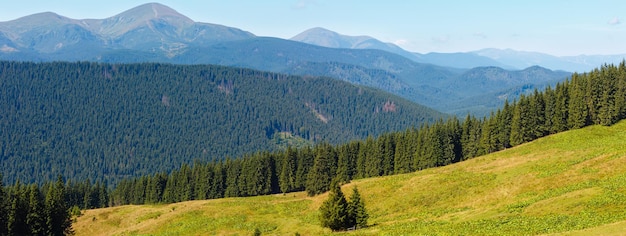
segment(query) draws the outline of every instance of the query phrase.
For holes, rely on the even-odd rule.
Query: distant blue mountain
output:
[[[350,49],[375,49],[394,53],[405,57],[416,62],[456,68],[463,68],[467,69],[482,66],[499,66],[505,68],[514,68],[486,57],[471,53],[436,53],[420,54],[407,51],[392,43],[385,43],[369,36],[350,36],[344,35],[320,27],[307,30],[291,38],[291,40],[324,47]]]
[[[0,48],[4,54],[21,54],[24,59],[31,59],[28,52],[35,52],[41,55],[40,59],[61,60],[83,60],[87,58],[96,58],[102,54],[115,50],[130,50],[143,51],[161,54],[167,57],[172,57],[186,51],[188,47],[205,46],[220,42],[254,38],[253,34],[238,29],[214,24],[198,23],[168,7],[157,3],[150,3],[134,8],[112,17],[104,19],[90,19],[80,20],[72,19],[48,12],[31,15],[7,22],[0,22],[0,42]],[[3,59],[8,55],[2,55]]]
[[[472,52],[470,53],[490,58],[503,64],[509,65],[519,69],[537,65],[554,70],[560,70],[580,73],[589,71],[599,67],[604,64],[610,63],[617,64],[626,58],[626,54],[618,55],[590,55],[568,56],[559,57],[547,54],[535,52],[516,51],[511,49],[485,49]]]
[[[462,68],[468,69],[478,67],[494,66],[514,70],[519,70],[534,66],[539,66],[554,70],[570,71],[575,72],[586,72],[598,67],[606,63],[619,63],[626,58],[626,54],[620,55],[589,55],[569,56],[559,57],[543,53],[518,51],[507,49],[486,49],[469,52],[445,53],[435,53],[435,52],[424,54],[409,52],[401,48],[394,44],[382,42],[374,38],[367,36],[350,36],[344,35],[322,28],[312,28],[301,33],[291,38],[292,40],[325,47],[336,48],[363,49],[377,49],[401,55],[407,58],[420,63],[426,63],[445,67]]]
[[[394,53],[405,57],[415,61],[419,61],[419,57],[416,55],[403,49],[396,45],[391,43],[385,43],[369,36],[349,36],[340,34],[323,28],[317,27],[305,31],[291,38],[291,40],[324,47],[350,49],[375,49]]]
[[[519,69],[516,67],[505,64],[493,59],[473,53],[461,53],[440,53],[414,54],[419,57],[419,61],[436,65],[452,67],[459,68],[465,68],[486,67],[491,66],[500,67],[504,69]]]

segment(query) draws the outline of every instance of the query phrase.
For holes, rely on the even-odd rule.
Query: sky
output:
[[[346,35],[356,36],[367,35],[385,42],[394,43],[409,51],[421,53],[436,52],[466,52],[489,48],[508,49],[538,52],[559,56],[626,54],[626,0],[513,0],[509,1],[495,0],[333,0],[168,0],[157,1],[125,0],[88,1],[82,0],[25,0],[13,1],[1,0],[0,21],[9,21],[28,15],[43,12],[52,12],[74,19],[100,19],[110,17],[145,3],[156,2],[166,5],[197,22],[213,23],[238,28],[260,36],[268,36],[288,39],[310,28],[321,27]]]

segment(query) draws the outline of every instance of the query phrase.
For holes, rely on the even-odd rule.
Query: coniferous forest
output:
[[[106,182],[86,180],[82,182],[62,181],[60,177],[54,182],[44,183],[42,187],[17,183],[1,188],[0,195],[0,231],[5,232],[25,232],[36,229],[29,228],[23,223],[44,215],[48,221],[36,230],[68,229],[61,227],[65,223],[50,223],[52,219],[67,219],[66,216],[51,217],[58,209],[71,207],[92,208],[112,205],[166,203],[191,200],[305,191],[310,195],[322,193],[329,190],[331,181],[347,182],[354,179],[411,172],[433,167],[447,165],[528,142],[547,135],[591,125],[611,125],[626,117],[626,62],[617,65],[607,65],[587,73],[573,74],[570,79],[545,90],[521,96],[485,118],[472,117],[443,119],[399,132],[386,133],[376,136],[371,135],[363,140],[336,145],[324,142],[311,146],[274,151],[262,151],[237,157],[182,165],[177,169],[168,173],[164,171],[121,180],[113,189],[109,189]],[[3,152],[9,147],[4,143]]]
[[[54,181],[59,174],[70,180],[97,180],[114,185],[119,179],[173,170],[183,163],[191,164],[195,160],[208,161],[240,156],[259,150],[275,151],[284,149],[289,145],[307,146],[322,141],[337,144],[391,131],[397,131],[441,118],[443,114],[392,95],[328,78],[291,76],[247,69],[208,65],[132,64],[108,64],[85,62],[71,63],[65,62],[43,63],[17,62],[0,62],[0,167],[5,183]]]
[[[310,196],[328,191],[333,179],[345,183],[353,179],[406,173],[433,167],[442,166],[505,149],[552,134],[591,125],[611,125],[626,117],[626,65],[623,61],[619,66],[608,65],[584,74],[573,74],[571,78],[545,90],[523,95],[485,118],[477,118],[469,115],[462,120],[455,118],[443,120],[398,132],[394,132],[334,146],[327,143],[318,144],[313,147],[293,148],[277,152],[259,152],[238,158],[184,166],[170,173],[159,173],[123,180],[111,193],[110,200],[112,205],[155,203],[168,203],[190,200],[282,193],[305,190]]]

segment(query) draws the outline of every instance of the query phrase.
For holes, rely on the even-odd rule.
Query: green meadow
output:
[[[132,205],[84,211],[73,225],[76,235],[252,235],[256,229],[264,235],[328,235],[334,234],[345,235],[619,235],[626,231],[626,120],[610,127],[594,126],[553,135],[509,149],[448,166],[399,175],[355,180],[341,188],[349,196],[353,185],[357,185],[370,216],[369,227],[347,232],[333,232],[319,226],[318,209],[328,195],[309,197],[303,192],[255,197],[193,201],[162,205]]]

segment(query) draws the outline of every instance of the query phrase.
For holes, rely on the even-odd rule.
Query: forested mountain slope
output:
[[[196,159],[206,161],[238,156],[261,150],[276,150],[286,147],[281,142],[285,140],[307,144],[319,142],[340,143],[386,132],[402,130],[444,117],[441,113],[383,92],[327,78],[289,76],[246,69],[206,65],[65,63],[42,63],[0,62],[0,151],[0,166],[6,182],[11,183],[17,179],[26,182],[54,179],[59,173],[70,179],[115,180],[122,177],[140,175],[169,170]]]
[[[284,151],[259,153],[235,160],[207,163],[197,163],[193,166],[184,166],[169,174],[160,173],[121,181],[111,195],[113,205],[152,203],[161,202],[169,203],[190,200],[201,200],[211,198],[249,196],[305,190],[310,196],[327,191],[332,180],[346,182],[355,179],[405,173],[439,166],[443,166],[513,147],[549,135],[594,124],[611,125],[626,117],[626,62],[618,66],[606,65],[587,74],[573,74],[572,79],[558,84],[553,90],[550,86],[540,93],[537,89],[530,95],[520,95],[519,99],[510,104],[505,102],[504,107],[487,118],[478,119],[468,115],[462,122],[455,117],[400,132],[384,134],[375,139],[371,138],[335,146],[325,144],[299,149],[288,149]]]

